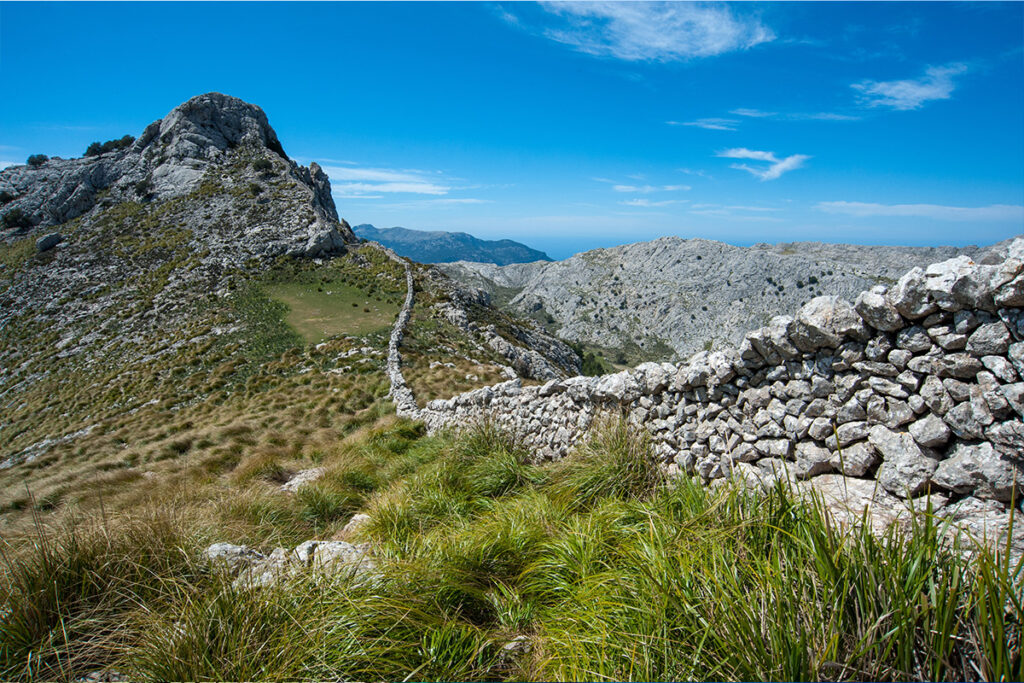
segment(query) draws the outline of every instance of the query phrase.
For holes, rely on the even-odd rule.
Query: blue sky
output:
[[[290,156],[302,162],[317,161],[330,172],[339,213],[353,223],[467,231],[484,238],[512,237],[560,257],[585,249],[673,235],[718,239],[736,244],[801,240],[911,245],[989,243],[1024,232],[1024,9],[1022,3],[280,3],[0,3],[0,161],[22,163],[29,153],[79,157],[90,142],[139,132],[192,95],[210,91],[229,93],[263,106]]]

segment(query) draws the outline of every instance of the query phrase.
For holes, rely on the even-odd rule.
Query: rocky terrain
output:
[[[457,261],[469,261],[502,265],[552,260],[544,253],[512,240],[482,240],[466,233],[458,232],[411,230],[399,227],[379,229],[367,223],[353,227],[356,237],[378,242],[392,249],[399,255],[421,263],[445,263]]]
[[[289,307],[273,297],[274,287],[316,295],[343,289],[362,304],[346,315],[356,320],[372,301],[398,303],[406,294],[406,274],[377,245],[362,245],[336,211],[327,177],[316,163],[304,168],[289,159],[262,109],[233,97],[214,93],[194,97],[151,125],[126,147],[77,159],[54,159],[0,170],[0,406],[0,460],[8,465],[72,442],[108,420],[152,404],[181,406],[241,385],[267,363],[304,344],[283,318]],[[572,362],[555,370],[521,344],[542,343],[571,360],[572,351],[540,332],[518,331],[519,323],[484,305],[473,310],[501,331],[486,333],[508,340],[503,346],[489,342],[463,364],[495,369],[526,353],[534,363],[512,362],[527,378],[538,367],[538,380],[573,373]],[[320,353],[370,349],[364,360],[383,365],[384,336],[343,335]],[[417,265],[418,282],[432,302],[446,301],[459,293],[444,277]],[[445,350],[423,362],[450,363],[452,391],[467,388],[469,371],[458,374]],[[446,349],[469,343],[474,330],[453,330]],[[354,359],[343,355],[323,369],[350,367]],[[291,372],[310,370],[291,360]]]
[[[696,475],[708,483],[734,477],[752,487],[771,488],[777,480],[821,495],[838,518],[856,521],[870,505],[872,523],[880,530],[912,509],[929,509],[991,541],[1009,542],[1016,558],[1024,554],[1024,529],[1012,523],[1024,493],[1024,240],[1018,239],[1000,247],[1004,258],[985,265],[963,255],[908,272],[890,286],[878,285],[857,295],[853,303],[831,295],[812,298],[794,316],[773,316],[766,326],[747,333],[738,348],[698,353],[683,364],[649,363],[614,375],[553,380],[540,387],[524,387],[516,380],[476,390],[408,413],[434,430],[491,419],[529,444],[536,457],[563,458],[603,414],[625,413],[632,423],[648,431],[668,473]]]
[[[798,308],[815,296],[832,295],[853,299],[859,292],[878,284],[891,284],[911,267],[923,266],[962,254],[984,262],[999,259],[1000,246],[985,249],[942,247],[917,248],[809,243],[761,244],[745,248],[708,240],[667,237],[658,240],[584,252],[562,261],[501,266],[461,262],[437,266],[454,279],[489,292],[496,303],[522,315],[528,315],[565,339],[605,349],[605,357],[611,359],[621,352],[620,362],[682,358],[700,350],[712,350],[738,344],[747,329],[766,323],[772,317]]]
[[[788,245],[739,250],[725,245],[669,240],[580,255],[560,264],[515,266],[454,265],[471,287],[374,242],[360,242],[338,216],[323,172],[291,163],[259,108],[219,94],[195,97],[135,138],[94,144],[86,159],[48,159],[0,173],[0,597],[0,678],[15,680],[578,680],[600,671],[609,679],[1020,679],[1018,577],[1010,568],[1024,550],[1021,510],[1024,435],[1024,240],[952,257],[956,251]],[[712,305],[683,297],[735,287],[757,294],[745,321],[729,318],[715,330],[766,322],[731,348],[714,342],[684,363],[650,363],[602,377],[583,377],[578,353],[543,329],[558,327],[538,297],[526,322],[491,304],[516,299],[550,266],[533,290],[574,293],[597,335],[612,312],[586,303],[592,276],[605,284],[596,297],[639,326],[613,330],[635,355],[674,353],[651,329],[711,323]],[[793,296],[794,288],[810,299],[791,317],[752,309]],[[874,286],[848,301],[819,293],[863,280]],[[899,263],[917,258],[940,262],[902,274]],[[990,555],[975,539],[1003,544]],[[751,654],[775,659],[750,668]],[[565,645],[598,649],[597,658]]]

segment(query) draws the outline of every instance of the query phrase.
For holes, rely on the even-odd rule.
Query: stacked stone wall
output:
[[[834,297],[817,297],[802,307],[795,317],[779,316],[747,335],[738,349],[698,353],[683,364],[649,363],[612,375],[555,380],[525,388],[517,379],[427,404],[427,408],[404,413],[425,422],[431,432],[488,418],[515,433],[543,460],[566,456],[602,414],[620,414],[650,433],[654,450],[669,472],[686,472],[710,482],[732,476],[765,486],[781,477],[826,488],[838,486],[910,505],[925,494],[936,509],[949,505],[996,514],[1018,507],[1024,484],[1024,240],[1017,240],[1008,248],[1008,258],[999,265],[978,265],[965,256],[911,271],[890,288],[879,286],[861,294],[853,304]]]

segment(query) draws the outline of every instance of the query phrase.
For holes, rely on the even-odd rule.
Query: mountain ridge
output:
[[[909,269],[961,255],[991,260],[1001,247],[901,247],[827,244],[812,242],[769,244],[739,247],[711,240],[664,237],[656,240],[582,252],[560,262],[502,265],[459,262],[436,266],[465,285],[484,289],[504,308],[533,318],[564,339],[613,351],[626,349],[624,361],[667,360],[740,342],[744,329],[801,306],[812,297],[825,294],[849,298],[877,284],[893,281]]]
[[[444,263],[463,260],[492,263],[503,265],[536,261],[552,261],[546,253],[509,239],[495,240],[484,240],[464,232],[414,230],[400,227],[378,229],[370,224],[361,224],[352,228],[357,237],[379,242],[392,249],[400,255],[422,263]]]

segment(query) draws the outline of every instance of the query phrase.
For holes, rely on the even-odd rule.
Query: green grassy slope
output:
[[[109,668],[139,679],[552,680],[922,680],[962,679],[1019,680],[1023,671],[1020,650],[1021,577],[1002,557],[980,550],[971,562],[939,543],[937,525],[925,515],[913,533],[879,536],[833,527],[815,504],[795,501],[783,488],[763,495],[684,482],[666,487],[641,438],[620,423],[608,423],[587,446],[560,463],[532,466],[516,442],[486,426],[459,437],[425,437],[416,424],[384,417],[317,452],[327,475],[291,497],[269,491],[276,456],[236,466],[234,476],[250,482],[243,496],[216,496],[200,482],[167,507],[162,488],[154,499],[96,521],[44,532],[45,544],[8,550],[2,601],[9,613],[0,627],[0,676],[27,679],[69,678]],[[201,548],[212,540],[247,541],[265,549],[316,530],[324,538],[359,508],[372,518],[355,539],[372,542],[380,570],[367,578],[302,576],[272,589],[232,588],[230,577],[198,560]]]

